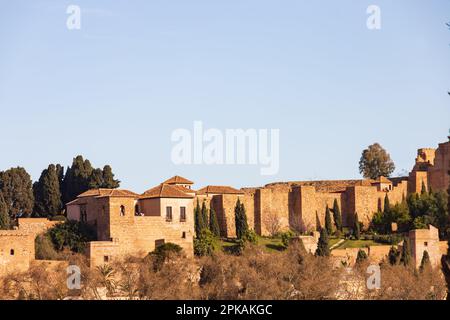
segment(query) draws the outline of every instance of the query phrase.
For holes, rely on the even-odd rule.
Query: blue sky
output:
[[[262,185],[269,182],[286,180],[359,178],[358,163],[362,149],[374,142],[380,142],[390,153],[399,171],[411,169],[418,147],[435,147],[446,139],[450,125],[450,32],[444,24],[450,20],[450,2],[442,0],[424,1],[298,1],[235,0],[219,1],[201,0],[119,1],[6,1],[0,0],[0,169],[23,165],[35,180],[49,163],[70,164],[74,156],[81,154],[91,160],[94,166],[110,164],[124,187],[140,192],[177,173],[195,181],[197,188],[207,184],[224,184],[238,187]],[[280,129],[280,170],[276,176],[261,176],[259,166],[176,165],[171,162],[171,132],[178,128],[192,129],[194,120],[201,120],[206,128]],[[68,30],[66,9],[71,3],[81,7],[81,30]],[[368,30],[366,8],[373,3],[381,8],[381,30]]]

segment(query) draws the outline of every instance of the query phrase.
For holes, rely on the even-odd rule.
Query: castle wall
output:
[[[448,189],[450,184],[450,141],[445,143],[441,143],[436,151],[434,161],[434,166],[429,168],[429,183],[434,191],[441,190],[443,191]]]

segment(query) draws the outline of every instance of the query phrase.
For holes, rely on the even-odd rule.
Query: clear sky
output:
[[[418,147],[434,147],[447,140],[450,121],[450,33],[444,23],[450,21],[450,0],[363,1],[211,0],[82,1],[0,0],[0,170],[23,165],[35,180],[49,163],[68,165],[77,154],[85,155],[97,168],[109,163],[124,187],[140,192],[177,173],[194,181],[197,188],[207,184],[223,184],[237,187],[262,185],[269,182],[286,180],[359,178],[358,163],[362,149],[377,141],[389,151],[397,167],[396,172],[411,169]],[[201,120],[206,128],[280,129],[280,169],[276,176],[261,176],[259,166],[176,165],[171,162],[171,133],[178,128],[192,129],[194,120]],[[81,7],[81,30],[68,30],[66,9],[71,3]],[[373,3],[381,8],[381,30],[368,30],[366,8]]]

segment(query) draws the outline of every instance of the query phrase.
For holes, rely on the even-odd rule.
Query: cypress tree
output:
[[[197,203],[195,208],[194,211],[194,220],[196,237],[199,238],[200,235],[203,228],[203,224],[202,220],[201,211],[199,203],[199,201],[197,198]]]
[[[431,264],[429,255],[427,251],[425,250],[423,253],[423,254],[420,266],[420,271],[422,271],[426,268],[432,267],[431,266]]]
[[[359,249],[357,254],[356,263],[358,264],[362,262],[368,258],[368,257],[365,251],[361,249]]]
[[[333,216],[336,228],[338,230],[342,232],[343,229],[342,224],[342,217],[338,203],[336,198],[333,204]]]
[[[355,211],[354,226],[354,235],[357,240],[361,239],[360,238],[360,224],[357,211],[356,213]]]
[[[60,179],[58,170],[55,165],[50,164],[47,169],[43,170],[40,177],[38,181],[33,184],[33,191],[35,200],[34,205],[33,216],[39,217],[43,217],[54,216],[60,214],[62,210],[62,202],[61,198],[60,185],[59,183]]]
[[[425,194],[426,192],[427,194],[427,191],[424,181],[422,181],[421,190],[421,195]]]
[[[333,231],[333,229],[332,225],[330,209],[329,208],[327,204],[326,208],[325,219],[325,229],[326,229],[328,234],[331,235]]]
[[[329,243],[328,234],[326,228],[322,228],[320,233],[320,237],[319,239],[317,248],[315,254],[317,256],[325,257],[330,255]]]
[[[386,193],[384,200],[384,209],[383,211],[385,214],[390,212],[390,201],[388,196],[387,195]]]
[[[88,187],[88,189],[91,189],[104,188],[103,185],[104,184],[103,177],[103,172],[101,169],[97,168],[95,169],[93,169],[91,174],[89,178]]]
[[[91,177],[94,169],[88,159],[84,160],[82,156],[80,155],[73,159],[72,166],[68,168],[64,177],[62,188],[63,200],[64,204],[69,202],[73,200],[80,194],[86,191],[90,188],[90,183],[93,183]]]
[[[408,266],[411,262],[410,243],[408,238],[405,238],[403,242],[402,253],[400,261],[404,266]]]
[[[211,204],[210,208],[209,213],[210,211],[209,222],[209,228],[213,235],[217,237],[220,237],[220,230],[218,221],[217,216],[214,209]]]
[[[318,214],[317,209],[316,211],[316,231],[320,232],[321,230],[322,229],[320,220]]]
[[[247,232],[248,230],[248,226],[246,214],[244,205],[241,203],[239,197],[238,199],[235,208],[235,221],[236,235],[238,239],[242,239]]]
[[[2,194],[0,192],[0,230],[6,230],[10,228],[10,218],[8,212],[8,208],[6,202],[5,202]]]
[[[203,201],[201,209],[201,213],[202,229],[209,229],[208,214],[208,210],[207,210],[205,201]]]

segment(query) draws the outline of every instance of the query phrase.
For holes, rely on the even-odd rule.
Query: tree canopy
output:
[[[389,177],[395,169],[394,163],[391,159],[389,154],[383,149],[381,145],[377,143],[373,143],[375,144],[370,145],[367,149],[363,150],[362,155],[359,162],[359,171],[365,178],[376,179],[382,176]]]

